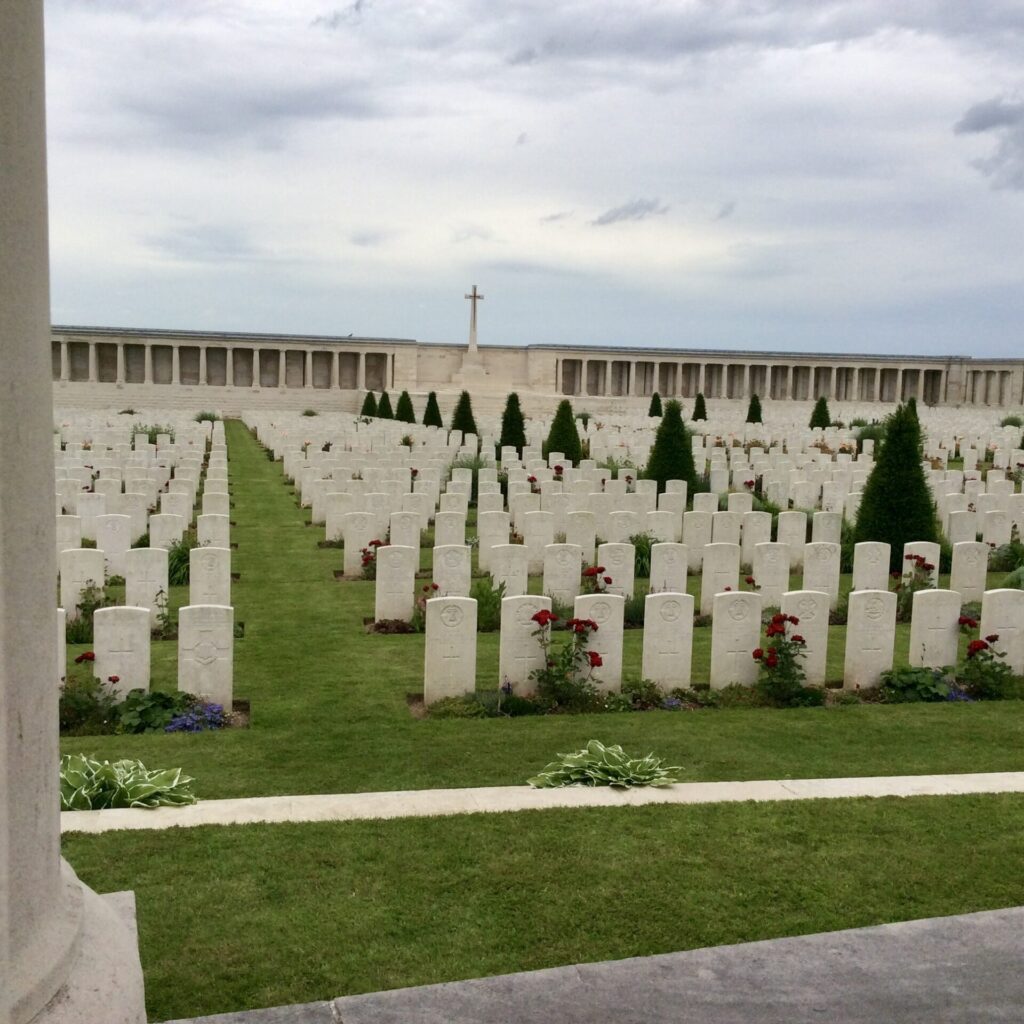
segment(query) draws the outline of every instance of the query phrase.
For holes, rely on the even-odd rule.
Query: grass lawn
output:
[[[150,1020],[328,998],[359,992],[1011,906],[1024,902],[1024,795],[980,796],[548,811],[355,823],[245,826],[65,837],[65,854],[86,883],[101,891],[135,889]]]
[[[405,696],[422,689],[423,636],[368,636],[361,624],[373,612],[373,583],[335,580],[342,551],[318,546],[324,529],[306,526],[310,513],[297,507],[292,489],[239,420],[226,423],[233,495],[233,568],[242,578],[232,586],[237,620],[245,623],[245,638],[235,644],[235,696],[253,701],[251,729],[199,735],[106,736],[62,739],[62,751],[141,759],[150,767],[182,767],[197,779],[197,792],[204,798],[518,784],[560,751],[582,746],[590,737],[623,744],[631,752],[653,751],[684,767],[684,780],[707,780],[1024,770],[1024,702],[935,705],[869,706],[781,711],[743,710],[475,720],[413,720]],[[497,633],[478,636],[478,687],[497,687]],[[155,687],[175,688],[176,644],[154,643],[153,676]],[[694,679],[707,679],[711,630],[695,630]],[[624,661],[627,676],[639,677],[642,633],[626,632]],[[841,678],[845,627],[831,627],[828,675]],[[899,627],[898,658],[905,658],[909,630]],[[172,605],[187,603],[187,588],[172,588]]]

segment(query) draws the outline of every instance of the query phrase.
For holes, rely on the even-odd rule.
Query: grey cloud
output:
[[[346,25],[357,24],[361,22],[364,11],[370,7],[369,0],[356,0],[344,8],[334,10],[327,14],[318,16],[312,20],[312,26],[326,28],[330,30],[337,30]]]
[[[624,221],[639,221],[655,215],[662,215],[668,212],[669,207],[661,204],[659,198],[647,199],[641,198],[607,210],[590,223],[595,226],[604,226]]]
[[[533,47],[523,47],[511,55],[507,59],[507,63],[512,66],[521,66],[534,64],[538,58],[538,51]]]
[[[984,132],[996,128],[1018,125],[1024,122],[1024,103],[1009,102],[1000,96],[974,105],[968,109],[954,127],[956,134]]]
[[[349,237],[349,242],[355,246],[369,248],[379,246],[393,236],[393,232],[377,229],[364,229],[353,232]]]
[[[568,211],[560,211],[540,217],[540,223],[554,223],[568,219],[574,215],[574,211],[570,210]]]
[[[452,235],[452,241],[458,244],[474,240],[490,240],[493,236],[493,232],[489,229],[485,227],[477,225],[467,225],[454,231]]]
[[[1024,190],[1024,102],[1012,102],[1000,97],[976,104],[969,108],[954,126],[954,133],[961,134],[997,133],[998,140],[995,150],[989,157],[973,161],[973,166],[990,179],[994,188],[1018,190]]]
[[[734,213],[736,206],[735,201],[727,201],[718,210],[714,218],[715,221],[721,221],[727,219]]]
[[[148,247],[174,260],[189,263],[230,263],[259,261],[266,258],[266,254],[252,243],[244,231],[233,226],[209,224],[186,226],[163,234],[151,236],[144,240]]]
[[[528,135],[524,131],[517,136],[515,146],[522,146],[526,144],[528,140]]]

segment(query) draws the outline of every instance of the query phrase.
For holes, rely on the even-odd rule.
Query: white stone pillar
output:
[[[226,350],[225,361],[225,387],[233,387],[234,383],[234,367],[233,360],[234,348],[229,346]]]
[[[88,378],[90,382],[98,382],[98,352],[96,342],[88,342]]]
[[[357,356],[357,390],[365,390],[366,386],[366,352],[360,352]]]
[[[705,363],[699,363],[698,366],[697,382],[696,393],[703,394],[704,390],[705,376]]]
[[[105,1021],[111,1024],[142,1024],[146,1020],[138,949],[128,929],[107,903],[81,884],[60,857],[56,691],[45,696],[38,681],[55,679],[57,614],[52,581],[56,575],[52,443],[52,396],[49,316],[42,2],[0,3],[0,295],[0,348],[4,352],[5,390],[0,406],[0,436],[18,441],[0,446],[0,574],[4,582],[0,595],[0,779],[0,996],[0,1020],[12,1024],[53,1024],[70,1021]]]
[[[147,342],[144,346],[144,384],[153,384],[153,362],[152,345]]]
[[[258,347],[254,346],[252,350],[252,387],[257,389],[261,387],[260,374],[260,351]]]
[[[125,344],[119,341],[116,345],[116,374],[115,379],[117,384],[123,384],[125,380]]]
[[[69,352],[69,343],[63,340],[60,344],[60,380],[63,382],[70,380]]]
[[[284,388],[287,386],[286,379],[286,350],[283,348],[279,350],[278,383],[278,388]]]
[[[205,345],[200,345],[199,350],[199,370],[198,385],[207,385],[207,349]]]
[[[340,385],[340,352],[334,351],[330,353],[330,388],[334,390],[338,389]]]
[[[171,383],[174,385],[180,385],[180,352],[178,343],[173,343],[172,349]]]
[[[305,354],[304,373],[304,377],[303,384],[305,388],[313,388],[313,350],[307,350]]]

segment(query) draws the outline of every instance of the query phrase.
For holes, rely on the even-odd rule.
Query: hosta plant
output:
[[[527,781],[533,788],[550,788],[568,786],[609,786],[623,788],[642,786],[664,786],[678,782],[677,773],[682,771],[681,767],[663,765],[662,759],[650,754],[643,758],[630,758],[619,745],[606,746],[597,740],[591,740],[584,749],[568,754],[558,753],[558,760],[549,764],[536,776]]]
[[[191,786],[193,779],[183,774],[181,769],[147,770],[141,762],[130,760],[121,760],[113,762],[95,760],[83,755],[63,755],[60,764],[60,798],[62,810],[94,810],[108,808],[175,806],[196,803],[196,798]]]

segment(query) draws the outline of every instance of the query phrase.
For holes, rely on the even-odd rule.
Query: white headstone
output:
[[[599,628],[589,635],[587,650],[598,654],[603,663],[594,670],[591,680],[601,692],[619,692],[621,687],[624,610],[624,598],[616,594],[605,593],[601,594],[583,595],[576,598],[574,605],[574,618],[593,620]]]
[[[477,605],[475,600],[463,597],[440,597],[426,601],[426,627],[424,673],[424,702],[429,705],[442,698],[462,696],[475,690],[476,675]]]
[[[717,593],[713,599],[713,617],[711,651],[710,684],[712,688],[722,688],[732,684],[751,685],[758,679],[759,665],[753,658],[753,651],[759,646],[761,599],[757,593]]]
[[[545,667],[545,655],[535,633],[541,627],[532,617],[543,609],[550,612],[552,601],[547,597],[536,594],[502,599],[499,650],[499,687],[511,686],[512,692],[521,695],[534,692],[536,685],[530,674]]]
[[[59,559],[60,581],[60,604],[65,610],[69,622],[79,617],[78,605],[81,601],[83,591],[90,585],[103,588],[105,581],[105,560],[103,551],[95,549],[69,549],[61,552]]]
[[[992,644],[995,650],[1005,653],[1005,662],[1016,676],[1024,675],[1024,590],[1002,588],[987,591],[984,595],[980,625],[980,634],[983,639],[990,635],[997,635],[999,639]]]
[[[414,606],[415,573],[418,566],[418,549],[410,546],[386,545],[377,549],[375,587],[375,621],[392,620],[410,621]]]
[[[190,552],[190,565],[189,604],[195,605],[231,606],[231,553],[229,549],[209,547],[193,548]]]
[[[108,607],[95,610],[93,618],[95,659],[92,669],[99,680],[108,682],[120,698],[133,689],[150,690],[150,617],[148,609],[133,607]]]
[[[180,607],[178,621],[179,628],[178,647],[178,690],[195,694],[208,702],[222,705],[229,713],[232,707],[233,689],[233,640],[234,612],[232,607],[204,604]]]
[[[987,586],[988,547],[985,543],[973,541],[954,543],[951,564],[950,589],[959,593],[963,603],[981,602]]]
[[[825,683],[829,619],[829,595],[816,591],[788,591],[783,597],[780,610],[785,614],[798,618],[798,623],[787,627],[789,636],[802,636],[805,640],[803,664],[807,684],[821,686]]]
[[[597,555],[598,564],[606,569],[604,575],[612,577],[612,582],[608,587],[608,592],[622,596],[627,599],[633,597],[635,578],[635,550],[633,545],[628,543],[606,543],[598,546]]]
[[[678,687],[687,688],[691,682],[691,666],[694,598],[686,593],[661,592],[648,594],[645,599],[645,608],[642,657],[642,676],[655,682],[666,692]]]
[[[494,587],[505,584],[504,597],[510,597],[526,595],[528,586],[527,557],[526,549],[523,545],[509,544],[499,544],[491,547],[490,564],[490,572]]]
[[[738,592],[739,574],[740,548],[738,544],[708,544],[704,550],[701,584],[700,615],[714,614],[714,595],[729,591]]]
[[[790,553],[788,545],[777,543],[760,543],[755,546],[752,571],[764,607],[780,607],[783,595],[789,588],[790,564]]]
[[[106,570],[108,575],[124,576],[124,557],[131,544],[131,521],[129,516],[109,514],[96,517],[95,523],[96,541],[97,548],[103,552],[106,560]]]
[[[571,605],[580,590],[583,555],[582,547],[571,544],[551,544],[546,547],[544,557],[543,592],[560,605]]]
[[[685,593],[687,587],[688,549],[685,544],[665,543],[654,543],[651,548],[651,566],[649,582],[649,588],[652,593],[665,592]]]
[[[954,665],[957,659],[959,635],[959,620],[961,605],[961,595],[951,590],[926,590],[916,591],[913,596],[909,657],[909,665],[936,668]]]
[[[828,542],[813,542],[806,545],[804,551],[803,580],[803,589],[825,592],[829,597],[830,607],[834,609],[838,603],[841,549],[839,544]]]
[[[168,572],[168,552],[162,548],[133,548],[125,553],[125,599],[128,606],[146,608],[149,612],[151,625],[155,625],[160,609],[160,600],[166,603],[169,599]]]
[[[878,687],[882,673],[892,669],[897,601],[896,594],[884,589],[866,589],[851,592],[849,596],[843,683],[845,689],[864,689]]]
[[[438,585],[437,597],[453,597],[468,598],[471,585],[471,549],[465,545],[447,545],[434,547],[432,566],[433,582]]]
[[[860,542],[855,544],[852,579],[852,591],[871,590],[883,591],[888,589],[890,557],[890,544],[883,542]]]

